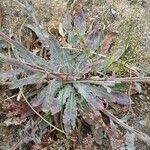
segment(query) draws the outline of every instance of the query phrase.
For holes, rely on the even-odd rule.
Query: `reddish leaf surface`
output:
[[[5,104],[5,109],[8,110],[8,114],[7,112],[6,117],[10,118],[12,117],[19,116],[22,118],[20,119],[25,119],[27,117],[34,115],[34,113],[31,109],[25,102],[20,102],[22,103],[18,102],[20,103],[16,102],[15,103],[13,102],[9,104],[7,104],[7,107]],[[33,108],[38,112],[42,111],[41,110],[41,106]]]
[[[9,112],[8,112],[6,116],[9,117],[11,117],[22,114],[22,112],[24,112],[28,106],[26,105],[28,104],[21,102],[23,103],[14,103],[11,105],[10,106],[8,109]]]
[[[109,32],[109,34],[108,32],[104,38],[102,45],[101,52],[105,54],[107,54],[111,44],[113,43],[117,36],[117,33],[115,32]]]

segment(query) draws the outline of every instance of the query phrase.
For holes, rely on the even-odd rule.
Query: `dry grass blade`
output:
[[[42,120],[55,129],[60,132],[64,134],[67,134],[65,132],[59,129],[53,125],[40,115],[31,105],[26,98],[22,90],[20,88],[20,91],[23,97],[26,102],[34,112],[37,116],[39,116]]]
[[[4,12],[2,6],[0,4],[0,27],[2,27],[3,22]]]

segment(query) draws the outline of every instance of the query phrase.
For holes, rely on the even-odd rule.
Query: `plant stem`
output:
[[[122,78],[109,79],[103,78],[94,79],[90,80],[92,79],[86,80],[80,80],[74,81],[76,80],[70,81],[65,82],[67,83],[88,83],[100,85],[103,84],[112,84],[126,82],[124,83],[137,82],[144,82],[149,83],[150,81],[150,77],[126,77]]]
[[[36,115],[40,117],[42,120],[55,129],[60,132],[66,135],[66,133],[53,125],[44,118],[43,117],[43,116],[38,113],[32,106],[28,101],[25,96],[21,88],[20,91],[23,97],[26,102]]]

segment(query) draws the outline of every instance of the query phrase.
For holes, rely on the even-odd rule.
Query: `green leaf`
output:
[[[25,60],[26,62],[36,65],[38,65],[44,68],[51,70],[53,70],[54,66],[47,61],[40,57],[35,55],[32,53],[22,45],[19,43],[15,41],[13,41],[14,46],[16,47],[18,51],[17,51],[19,56]]]
[[[63,22],[63,28],[68,32],[72,30],[72,16],[67,12],[64,17]]]
[[[80,84],[74,84],[75,88],[78,90],[78,94],[79,92],[81,96],[84,97],[84,98],[89,104],[90,105],[95,109],[100,110],[104,108],[103,101],[99,98],[103,96],[99,93],[101,92],[100,90],[97,94],[97,91],[94,91],[92,86],[87,84],[82,84],[78,83]],[[96,89],[96,87],[93,88]],[[99,96],[99,97],[96,96],[100,95]]]
[[[42,74],[35,74],[31,75],[26,78],[21,79],[12,81],[9,88],[12,89],[20,88],[24,86],[25,85],[34,84],[38,82],[42,77]]]
[[[51,58],[52,56],[51,61],[56,63],[54,64],[57,65],[58,65],[61,70],[62,71],[66,73],[72,73],[74,69],[75,65],[74,57],[74,53],[71,49],[67,48],[60,48],[59,51],[58,51],[53,54],[52,54]]]
[[[68,42],[72,47],[76,47],[77,46],[79,42],[79,38],[76,32],[73,30],[74,31],[69,31],[68,34]]]
[[[59,91],[58,98],[57,98],[60,105],[63,106],[66,102],[69,97],[70,97],[70,93],[75,90],[73,88],[72,86],[68,84],[69,85],[65,85],[64,88]]]
[[[11,78],[16,76],[23,72],[24,72],[24,71],[20,69],[15,69],[17,70],[7,71],[5,72],[1,71],[0,74],[0,78]]]
[[[25,26],[27,27],[33,31],[37,35],[39,39],[42,43],[44,47],[49,47],[51,52],[55,52],[56,50],[60,48],[60,45],[58,41],[57,42],[57,38],[56,40],[52,35],[50,35],[44,30],[42,28],[39,24],[39,26],[33,23],[34,24],[29,24]]]
[[[5,49],[9,47],[9,44],[6,43],[1,40],[0,41],[0,52],[3,50],[1,49]]]
[[[110,87],[114,90],[125,91],[130,87],[125,83],[116,83],[115,86]]]
[[[73,129],[75,128],[77,115],[77,107],[75,94],[74,92],[76,91],[72,91],[70,94],[70,95],[66,103],[66,104],[64,112],[63,117],[64,128],[67,134],[70,134]]]

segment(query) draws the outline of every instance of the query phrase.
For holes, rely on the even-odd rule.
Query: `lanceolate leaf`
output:
[[[62,108],[65,103],[65,108],[63,117],[63,121],[65,130],[68,134],[71,133],[72,129],[74,129],[75,125],[75,121],[77,116],[76,99],[75,95],[76,93],[73,87],[74,86],[69,85],[65,85],[63,89],[60,91],[59,92],[57,100],[58,102],[61,106]]]
[[[57,91],[58,93],[60,86],[61,88],[62,83],[58,81],[53,80],[53,81],[50,82],[49,85],[48,85],[41,90],[37,96],[38,97],[35,97],[32,101],[32,106],[35,107],[39,106],[40,105],[42,106],[42,110],[45,112],[46,112],[50,111],[52,114],[53,115],[61,110],[61,105],[59,103],[57,98],[56,97]]]
[[[22,45],[20,43],[13,40],[6,35],[4,33],[0,32],[0,36],[2,39],[10,44],[12,44],[16,47],[18,54],[20,57],[21,58],[22,58],[28,63],[35,64],[48,69],[52,70],[54,67],[54,66],[47,61],[40,57],[33,54],[27,49]]]
[[[70,95],[66,103],[66,104],[63,117],[64,128],[67,134],[70,134],[71,132],[75,127],[77,115],[76,99],[75,94],[74,92],[76,91],[71,91]]]
[[[88,100],[90,96],[91,99],[95,99],[92,102],[93,104],[95,100],[96,101],[102,102],[101,101],[100,99],[105,99],[109,101],[107,102],[112,102],[124,105],[130,105],[132,101],[131,101],[127,95],[121,92],[117,91],[110,90],[112,91],[110,92],[109,92],[102,86],[97,86],[89,84],[84,84],[80,83],[78,84],[74,84],[74,85],[78,90],[79,93],[87,100]],[[96,107],[99,105],[97,104],[95,107]],[[99,100],[97,98],[98,96]],[[95,102],[96,103],[98,102]]]
[[[31,75],[26,78],[21,79],[12,81],[12,83],[11,83],[9,88],[12,89],[14,89],[22,87],[25,85],[34,84],[38,82],[42,77],[42,74],[33,74],[35,75]]]
[[[95,26],[95,27],[88,35],[85,41],[85,45],[89,50],[91,52],[95,52],[99,47],[101,43],[102,39],[102,34],[97,26]]]
[[[82,8],[78,7],[75,9],[74,23],[75,29],[75,31],[80,35],[78,36],[83,37],[85,35],[86,29],[86,22],[85,15]]]
[[[0,78],[9,78],[14,77],[18,75],[23,72],[24,72],[24,71],[20,69],[18,69],[14,70],[5,72],[0,72]]]
[[[68,98],[69,98],[72,91],[73,90],[74,91],[73,87],[70,85],[65,85],[63,89],[59,91],[58,98],[57,98],[60,105],[63,106],[66,102]]]
[[[96,96],[94,92],[93,94],[90,88],[90,84],[88,87],[88,85],[80,84],[74,84],[74,85],[78,91],[79,94],[80,92],[81,96],[83,96],[86,101],[95,109],[100,110],[104,108],[104,106],[102,100],[100,98],[96,97],[97,95]]]
[[[70,60],[73,60],[70,57],[69,51],[67,49],[67,51],[63,48],[61,48],[59,43],[52,35],[50,36],[44,31],[40,27],[35,25],[35,24],[31,25],[27,25],[27,27],[34,31],[39,38],[40,40],[45,42],[46,46],[48,46],[50,51],[49,53],[51,56],[50,60],[48,61],[48,65],[51,66],[52,66],[53,70],[59,67],[60,68],[65,72],[69,71],[70,69]]]
[[[51,64],[47,61],[40,57],[33,54],[22,45],[19,43],[14,41],[13,45],[14,43],[14,45],[17,49],[20,57],[24,59],[25,61],[29,63],[38,65],[42,67],[46,68],[50,70],[52,70]]]
[[[64,17],[63,22],[63,26],[64,28],[67,32],[72,30],[72,16],[67,12]]]

